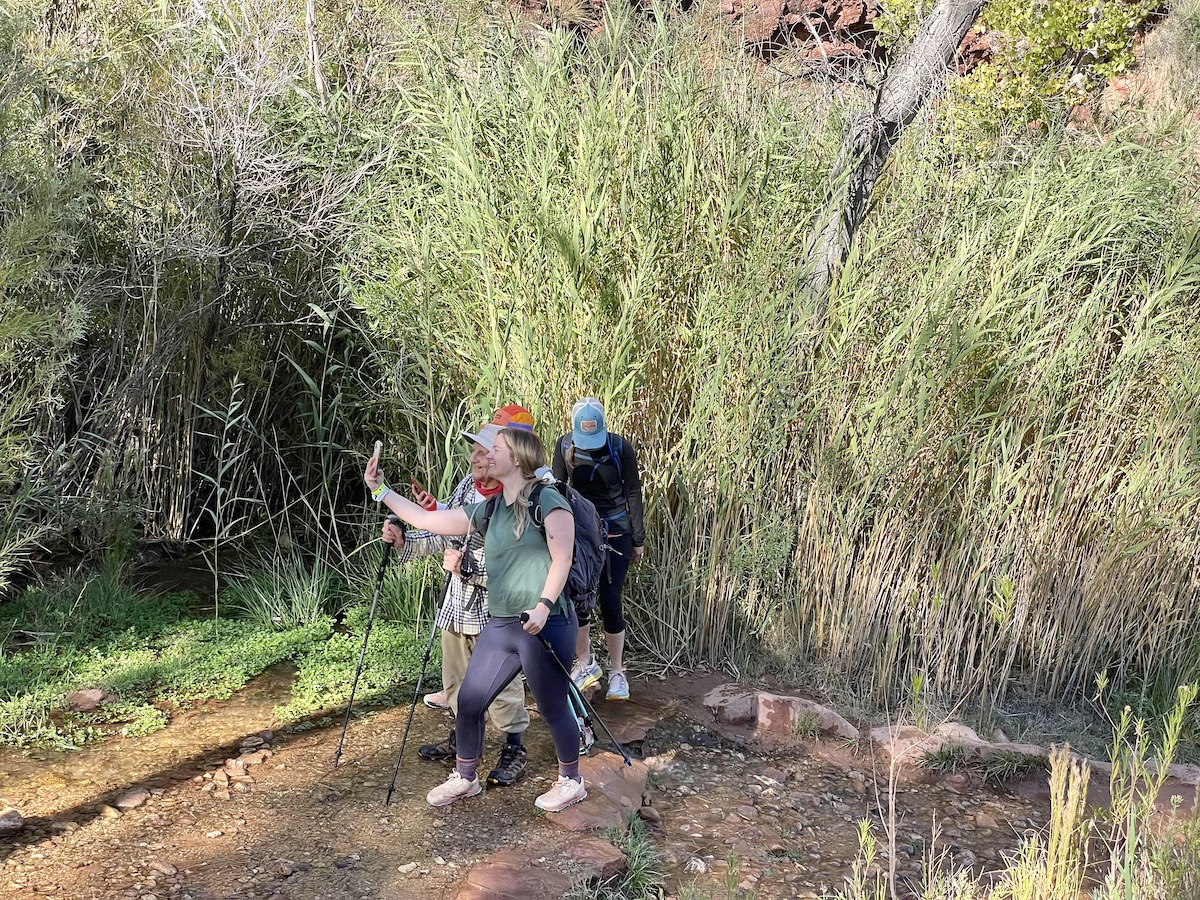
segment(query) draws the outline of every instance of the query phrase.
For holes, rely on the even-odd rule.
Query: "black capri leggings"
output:
[[[487,622],[476,643],[458,697],[458,715],[456,719],[457,755],[464,759],[474,759],[482,756],[485,712],[498,695],[522,669],[551,735],[559,762],[570,763],[578,758],[580,741],[578,723],[568,701],[568,676],[538,639],[544,637],[567,668],[573,660],[578,624],[569,601],[560,600],[570,613],[564,616],[556,611],[549,616],[540,636],[526,634],[518,617],[494,617]]]
[[[630,565],[632,550],[632,535],[609,535],[608,542],[615,552],[608,553],[606,570],[601,573],[598,595],[598,604],[600,609],[604,631],[610,634],[617,634],[623,632],[626,626],[622,611],[621,596],[623,585]]]

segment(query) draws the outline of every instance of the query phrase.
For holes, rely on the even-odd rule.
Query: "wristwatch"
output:
[[[544,604],[549,611],[553,611],[554,601],[553,601],[546,597],[540,597],[538,601],[539,604]]]

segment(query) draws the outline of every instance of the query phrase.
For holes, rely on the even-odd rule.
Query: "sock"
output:
[[[479,758],[469,759],[465,759],[461,757],[456,757],[456,769],[461,777],[469,781],[474,781],[477,777],[477,770],[479,762]]]
[[[508,745],[519,747],[522,746],[522,737],[521,733],[507,733],[506,741]]]
[[[582,780],[579,770],[579,760],[577,757],[572,763],[565,763],[560,760],[558,765],[560,777],[566,777],[578,782]]]

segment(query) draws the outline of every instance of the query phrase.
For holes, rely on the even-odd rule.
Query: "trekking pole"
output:
[[[568,698],[572,711],[575,715],[580,727],[580,755],[587,755],[595,742],[594,732],[591,719],[587,711],[581,706],[574,693],[568,690]]]
[[[334,768],[338,767],[351,714],[357,686],[360,676],[382,586],[390,553],[393,547],[391,542],[385,542],[376,580],[376,584],[362,643],[339,741],[334,756]],[[387,516],[386,521],[403,529],[403,525],[397,516],[392,514]]]
[[[555,660],[567,679],[569,687],[569,696],[573,696],[596,722],[601,726],[628,766],[632,765],[631,758],[603,720],[595,711],[586,698],[574,683],[567,668],[546,639],[540,633],[536,636],[546,650]],[[523,624],[529,621],[528,613],[522,612],[519,619]]]
[[[425,673],[431,654],[434,638],[438,631],[436,626],[437,612],[435,617],[430,636],[426,646],[409,713],[399,753],[397,757],[385,801],[385,805],[390,805],[412,723],[418,698],[420,697]],[[444,582],[442,597],[437,607],[438,613],[444,606],[453,573],[447,572]]]

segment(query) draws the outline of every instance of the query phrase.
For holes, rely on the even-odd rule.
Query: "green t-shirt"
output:
[[[515,508],[520,499],[508,506],[502,493],[495,498],[495,508],[487,527],[484,546],[484,555],[488,578],[488,607],[492,616],[517,616],[536,605],[542,594],[551,563],[549,551],[543,532],[530,519],[519,539],[514,534]],[[571,511],[570,504],[554,487],[542,487],[539,495],[540,521],[556,508]],[[463,506],[473,527],[478,528],[483,519],[487,501]],[[552,612],[557,613],[564,610],[564,598],[560,595]]]

